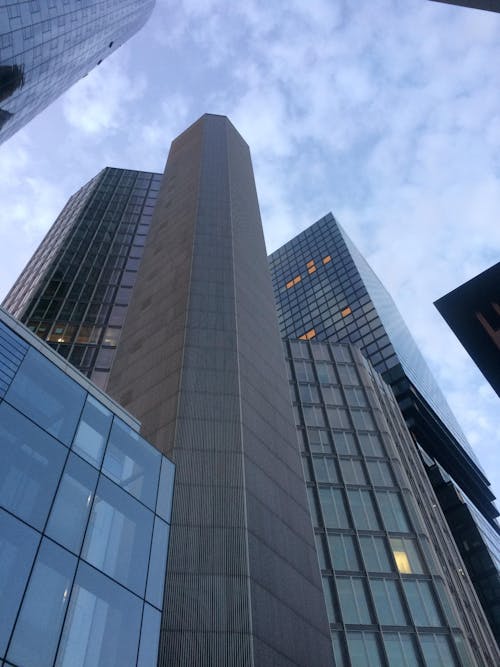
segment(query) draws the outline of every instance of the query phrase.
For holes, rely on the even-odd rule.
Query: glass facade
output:
[[[3,2],[0,6],[0,143],[6,140],[72,85],[100,63],[143,26],[154,8],[154,0],[52,0],[17,0],[12,2]]]
[[[159,189],[162,175],[152,173],[106,168],[71,198],[36,252],[8,294],[3,305],[15,316],[101,388],[105,388],[130,301]]]
[[[436,498],[392,393],[355,348],[317,342],[287,341],[284,346],[289,366],[290,385],[317,549],[337,666],[410,665],[443,666],[496,664],[498,654],[493,638],[483,633],[471,582],[456,574],[461,562],[444,518],[437,508]]]
[[[0,310],[0,661],[15,667],[85,666],[92,667],[156,667],[167,558],[174,465],[137,433],[138,423],[75,371],[65,370],[64,361]]]

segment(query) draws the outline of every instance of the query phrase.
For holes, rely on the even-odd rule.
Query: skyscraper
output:
[[[484,10],[498,12],[500,12],[500,0],[433,0],[433,1],[465,7]]]
[[[87,345],[89,360],[81,368],[92,378],[110,329],[121,329],[113,359],[101,377],[111,395],[142,422],[144,436],[175,461],[177,469],[159,665],[329,666],[424,665],[440,667],[495,664],[497,656],[484,615],[392,395],[356,349],[314,342],[319,333],[310,324],[306,300],[293,304],[293,316],[302,308],[304,319],[290,337],[305,337],[309,342],[287,342],[285,368],[248,147],[226,117],[205,115],[174,141],[160,186],[160,175],[107,169],[73,197],[5,301],[39,335],[71,359],[78,345]],[[304,260],[305,272],[298,272],[282,286],[289,292],[302,282],[310,298],[306,276],[321,278],[321,267],[332,267],[337,259],[333,243],[331,251]],[[145,208],[156,202],[145,243],[135,243]],[[117,302],[124,275],[135,270],[126,300]],[[92,341],[77,342],[82,327],[92,327]],[[118,328],[108,319],[119,305],[121,309]],[[288,382],[294,392],[294,425]],[[89,290],[85,291],[85,271],[89,272]],[[145,250],[132,258],[133,247]],[[301,240],[298,255],[308,249]],[[129,270],[128,259],[138,260]]]
[[[498,583],[499,533],[495,518],[498,514],[486,477],[393,301],[375,274],[334,217],[328,214],[272,254],[269,258],[282,337],[335,342],[351,342],[358,347],[392,388],[416,445],[426,456],[427,465],[443,469],[467,503],[462,509],[469,515],[470,521],[457,523],[457,514],[448,503],[443,503],[443,509],[456,536],[458,546],[466,563],[476,560],[481,557],[498,565],[492,566]],[[477,571],[470,571],[491,624],[498,637],[498,607],[500,603],[500,592],[489,575],[480,583]],[[430,478],[441,487],[442,483],[434,473]],[[476,511],[484,518],[479,522],[473,519]]]
[[[37,0],[26,2],[16,0],[0,6],[0,144],[10,137],[72,85],[100,63],[142,27],[152,12],[155,0],[87,0],[83,3],[76,0],[52,0],[48,2]]]

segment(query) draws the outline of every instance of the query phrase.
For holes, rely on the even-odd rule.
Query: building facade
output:
[[[490,11],[500,12],[500,0],[434,0],[432,1],[455,5],[458,6]]]
[[[170,524],[174,470],[173,464],[138,434],[139,423],[88,381],[48,347],[4,311],[0,310],[0,654],[1,665],[17,667],[49,667],[53,665],[108,667],[156,667]]]
[[[436,307],[500,398],[500,262],[458,287],[435,302]]]
[[[53,0],[45,2],[41,0],[16,0],[2,4],[0,8],[0,143],[9,138],[37,114],[112,53],[141,28],[149,17],[154,6],[154,0],[87,0],[83,3],[76,0]]]
[[[377,277],[334,217],[328,214],[275,252],[269,258],[282,337],[335,342],[349,342],[357,346],[392,388],[415,443],[433,461],[442,466],[484,519],[478,526],[484,549],[489,551],[489,543],[498,543],[499,533],[495,518],[498,514],[487,479],[393,301]],[[497,634],[498,628],[498,600],[491,600],[484,606],[490,622]],[[469,542],[460,539],[457,543],[466,561]],[[453,532],[454,520],[446,505],[444,509]]]

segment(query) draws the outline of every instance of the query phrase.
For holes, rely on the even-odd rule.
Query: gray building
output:
[[[138,434],[139,423],[30,332],[0,308],[0,664],[16,667],[41,667],[86,665],[96,667],[155,667],[157,662],[174,474],[174,465]]]
[[[72,85],[105,59],[144,25],[154,6],[154,0],[52,0],[14,0],[0,5],[0,144],[10,137]]]
[[[438,2],[464,7],[477,9],[498,12],[500,12],[500,0],[432,0]]]

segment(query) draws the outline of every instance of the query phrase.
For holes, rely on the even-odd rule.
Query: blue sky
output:
[[[162,172],[171,140],[204,112],[227,114],[251,147],[265,233],[270,252],[331,210],[365,255],[395,299],[500,497],[500,468],[497,455],[500,430],[500,407],[496,396],[433,307],[434,300],[499,260],[500,244],[500,15],[420,0],[308,0],[224,2],[220,0],[159,0],[147,27],[0,148],[0,298],[6,292],[71,194],[106,165]]]

